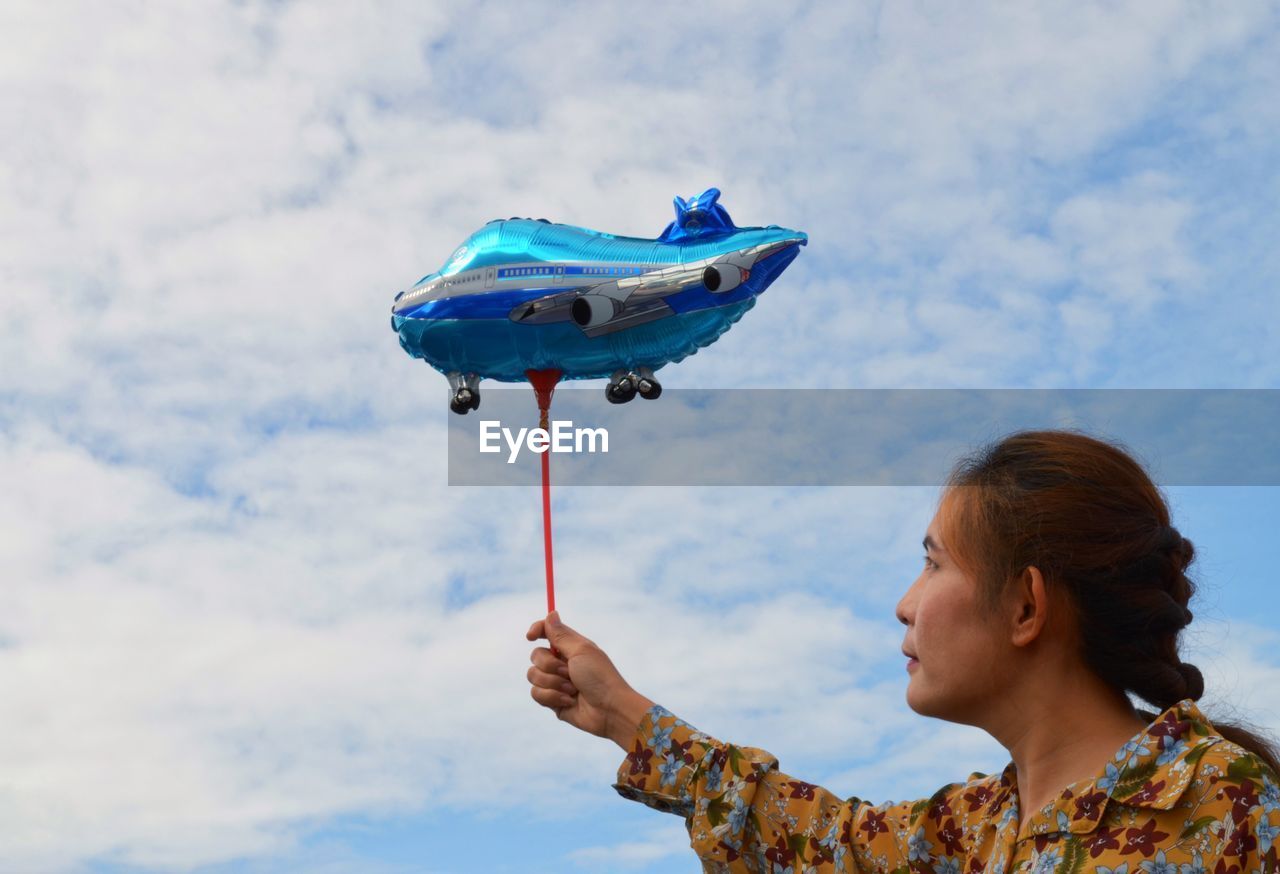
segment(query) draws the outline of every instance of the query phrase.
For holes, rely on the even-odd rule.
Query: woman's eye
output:
[[[923,558],[926,568],[935,569],[937,565],[926,553]]]

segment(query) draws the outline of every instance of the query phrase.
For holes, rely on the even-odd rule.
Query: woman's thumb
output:
[[[552,611],[547,615],[546,624],[548,639],[553,645],[567,656],[572,654],[581,640],[581,636],[561,621],[558,611]]]

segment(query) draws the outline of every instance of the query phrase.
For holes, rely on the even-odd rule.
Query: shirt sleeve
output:
[[[619,768],[615,788],[623,797],[685,817],[693,848],[710,872],[767,872],[800,870],[822,874],[838,872],[907,872],[911,825],[929,800],[873,805],[854,797],[843,799],[820,787],[779,772],[777,759],[761,749],[721,743],[655,704],[638,724],[630,750]]]

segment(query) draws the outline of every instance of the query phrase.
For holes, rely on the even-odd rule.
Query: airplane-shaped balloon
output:
[[[738,228],[717,200],[721,192],[713,188],[687,201],[675,197],[676,218],[656,240],[624,237],[538,219],[493,220],[469,237],[441,268],[395,296],[390,323],[405,351],[445,374],[451,390],[450,408],[460,415],[479,407],[479,380],[524,381],[528,371],[556,370],[568,379],[609,378],[606,395],[611,403],[624,403],[635,397],[656,398],[662,389],[653,372],[713,342],[754,305],[756,299],[794,259],[808,238],[805,233],[776,226]]]

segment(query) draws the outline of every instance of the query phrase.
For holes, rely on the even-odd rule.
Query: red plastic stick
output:
[[[543,524],[544,532],[544,544],[548,614],[555,609],[554,592],[553,551],[552,545],[549,470],[549,452],[543,452],[541,459]]]
[[[550,451],[543,451],[541,455],[542,502],[547,600],[549,613],[555,610],[552,536],[549,467]],[[546,431],[550,431],[549,410],[554,389],[562,374],[560,370],[527,370],[526,375],[534,389],[540,416],[540,427]]]

